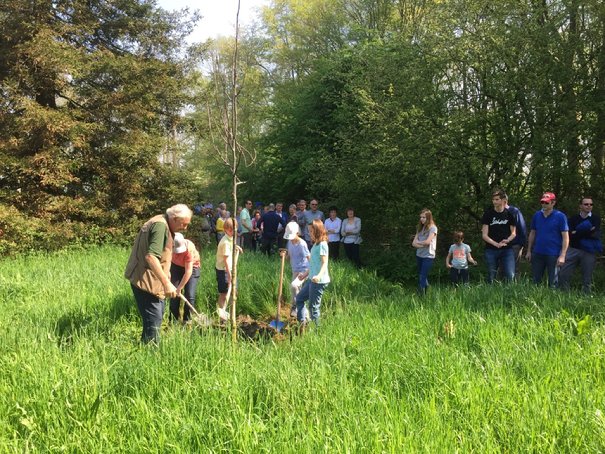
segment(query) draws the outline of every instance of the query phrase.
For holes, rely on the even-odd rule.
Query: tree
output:
[[[170,170],[158,161],[167,136],[176,128],[181,109],[188,101],[185,89],[194,62],[184,58],[180,42],[190,31],[196,17],[164,12],[146,0],[94,1],[71,0],[62,2],[16,0],[0,10],[0,26],[4,30],[0,42],[0,79],[2,100],[0,106],[0,195],[2,202],[13,205],[25,215],[38,217],[56,225],[79,223],[112,229],[134,216],[148,213],[166,202],[156,186]]]
[[[238,0],[235,25],[235,36],[232,42],[231,52],[222,53],[217,50],[212,52],[210,91],[206,108],[208,123],[208,133],[217,159],[222,166],[228,169],[231,181],[231,189],[233,205],[231,216],[235,226],[238,204],[238,186],[244,183],[239,176],[240,165],[252,165],[256,157],[255,153],[244,146],[240,138],[242,134],[240,119],[240,98],[244,85],[245,78],[247,74],[240,64],[240,34],[239,23],[240,1]],[[238,258],[237,245],[237,229],[234,229],[233,249],[232,253],[231,274],[230,313],[233,343],[237,341],[237,326],[236,319]]]

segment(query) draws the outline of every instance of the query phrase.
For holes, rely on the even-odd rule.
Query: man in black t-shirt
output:
[[[488,268],[488,283],[492,283],[495,277],[500,264],[505,279],[510,281],[513,280],[515,272],[515,260],[513,250],[509,243],[515,238],[516,228],[516,221],[514,216],[506,207],[506,194],[501,190],[497,190],[492,195],[492,201],[493,207],[487,208],[482,217],[482,237],[486,244],[485,257]]]

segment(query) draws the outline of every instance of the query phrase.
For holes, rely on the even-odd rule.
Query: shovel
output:
[[[277,310],[276,319],[270,322],[269,326],[274,329],[279,333],[286,323],[280,321],[281,301],[282,295],[283,279],[285,259],[286,253],[286,249],[280,248],[281,263],[281,267],[280,272],[278,292],[277,305]]]
[[[196,317],[191,317],[201,326],[207,327],[211,325],[211,322],[209,318],[205,315],[200,314],[195,308],[187,299],[183,294],[179,294],[180,299],[188,306],[190,310],[195,316]]]

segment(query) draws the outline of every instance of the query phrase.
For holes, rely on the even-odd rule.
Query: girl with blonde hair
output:
[[[420,212],[417,230],[413,240],[412,245],[416,250],[417,267],[419,275],[419,290],[420,294],[425,294],[429,284],[428,279],[428,275],[433,265],[436,253],[436,245],[438,229],[434,222],[432,214],[430,210],[425,208]]]

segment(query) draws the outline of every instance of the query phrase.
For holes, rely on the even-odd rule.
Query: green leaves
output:
[[[117,2],[72,0],[58,3],[17,0],[13,4],[13,14],[0,16],[0,27],[6,32],[0,44],[0,78],[2,98],[0,105],[0,148],[2,156],[0,187],[3,202],[15,206],[26,216],[34,216],[52,222],[84,221],[112,229],[116,219],[129,217],[134,213],[145,215],[158,204],[164,205],[167,200],[156,185],[162,181],[175,181],[164,176],[170,169],[159,162],[160,153],[170,157],[165,160],[178,166],[179,152],[166,137],[174,137],[178,131],[182,109],[190,101],[186,90],[195,60],[185,58],[181,40],[195,18],[162,12],[146,1],[124,0]]]

